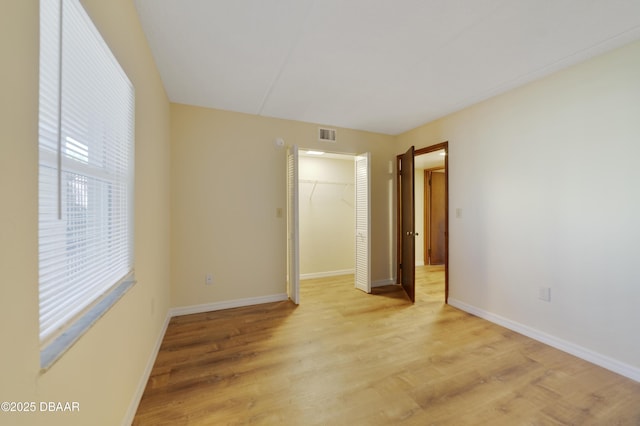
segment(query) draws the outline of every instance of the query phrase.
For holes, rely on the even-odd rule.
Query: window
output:
[[[40,92],[39,115],[39,309],[41,356],[41,367],[46,368],[54,361],[133,284],[133,187],[134,165],[134,88],[78,0],[40,0]]]

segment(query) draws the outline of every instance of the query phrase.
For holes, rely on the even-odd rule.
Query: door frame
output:
[[[295,211],[287,207],[287,220],[288,232],[291,231],[292,236],[287,235],[287,260],[297,268],[293,272],[288,264],[287,287],[289,293],[289,274],[294,274],[297,278],[291,282],[296,290],[291,292],[296,296],[294,303],[299,304],[300,278],[300,244],[299,240],[300,232],[299,207],[300,200],[299,193],[300,189],[298,183],[299,178],[300,156],[300,151],[312,150],[315,148],[306,148],[293,145],[287,148],[287,157],[289,156],[289,151],[295,151],[295,160],[292,164],[296,183],[295,188],[291,188],[295,193],[295,201],[287,194],[287,202],[295,203]],[[371,192],[372,184],[371,161],[371,153],[367,151],[361,154],[333,151],[324,151],[330,154],[334,154],[352,157],[354,161],[354,174],[357,170],[356,163],[359,157],[367,157],[367,163],[366,173],[367,177],[367,213],[367,233],[366,238],[367,242],[366,265],[359,264],[357,254],[354,260],[354,282],[355,288],[359,288],[367,293],[371,293],[372,282],[371,277]],[[366,270],[366,288],[358,287],[355,277],[355,271],[359,267]],[[354,193],[354,216],[355,214],[357,193],[357,189]],[[289,222],[295,218],[293,229],[289,230]],[[356,235],[354,235],[354,251],[357,246],[356,238],[358,238],[356,228]],[[357,185],[358,178],[354,175],[354,185]],[[287,191],[290,191],[288,180],[287,182]],[[287,159],[287,168],[289,168],[289,160]],[[290,173],[287,169],[287,177]],[[295,256],[292,250],[295,249]],[[288,244],[291,239],[292,244]]]
[[[447,141],[415,150],[414,157],[436,151],[440,150],[444,150],[445,154],[444,158],[445,188],[445,282],[445,303],[448,304],[449,286],[449,167],[448,162],[449,156],[448,141]],[[401,221],[402,207],[400,199],[400,180],[398,176],[401,155],[397,155],[396,158],[396,248],[396,284],[400,284],[402,275],[400,265],[402,257],[402,248]]]

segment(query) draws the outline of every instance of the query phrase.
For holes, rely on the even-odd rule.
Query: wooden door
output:
[[[446,196],[445,191],[445,176],[444,172],[431,171],[429,174],[429,204],[430,208],[429,215],[429,248],[428,252],[430,265],[439,265],[444,264],[445,260],[445,200]]]
[[[414,170],[414,148],[412,145],[406,153],[400,156],[399,163],[400,168],[399,179],[400,192],[401,248],[401,284],[411,301],[415,302],[415,225],[414,197],[415,193]]]

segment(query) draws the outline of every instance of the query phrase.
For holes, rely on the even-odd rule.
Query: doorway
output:
[[[299,279],[321,278],[349,274],[353,274],[355,287],[367,293],[371,293],[370,262],[370,153],[357,155],[321,152],[294,147],[289,148],[288,159],[287,187],[288,197],[288,248],[287,291],[294,303],[299,303]]]
[[[421,225],[423,238],[419,241],[421,250],[420,257],[416,252],[416,265],[444,265],[445,253],[445,202],[446,198],[445,189],[444,158],[444,150],[423,155],[416,160],[416,185],[419,179],[422,185],[422,191],[416,191],[416,216],[423,219],[416,224],[416,228]],[[433,157],[427,161],[427,166],[418,166],[419,162],[425,163],[425,157]]]
[[[300,279],[310,279],[349,274],[353,274],[355,267],[354,234],[355,236],[355,164],[353,155],[323,153],[319,154],[315,151],[309,151],[301,148],[299,158],[299,208],[300,226],[299,230],[300,240]]]
[[[444,283],[445,304],[448,300],[448,141],[438,144],[416,150],[412,146],[408,152],[397,157],[398,184],[397,189],[397,261],[396,270],[397,284],[401,284],[412,302],[415,300],[415,265],[444,265],[445,278]]]

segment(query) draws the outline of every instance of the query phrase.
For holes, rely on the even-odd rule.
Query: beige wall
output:
[[[639,211],[640,157],[640,43],[635,43],[398,136],[398,151],[412,145],[419,147],[449,140],[450,252],[450,299],[558,341],[603,363],[609,362],[640,379],[640,339],[635,338],[640,320],[640,270],[637,266],[637,245],[640,240]],[[539,286],[551,287],[551,303],[538,300]],[[454,217],[457,207],[463,212],[460,218]]]
[[[299,161],[299,189],[300,273],[302,278],[336,274],[353,273],[355,265],[355,158],[341,159],[300,156]]]
[[[274,140],[280,136],[289,145],[327,149],[327,145],[317,141],[317,125],[182,105],[171,104],[172,134],[172,306],[182,307],[285,293],[286,255],[286,217],[276,217],[277,208],[286,211],[286,173],[285,150],[276,148]],[[348,153],[372,152],[373,185],[372,206],[373,280],[387,280],[391,275],[389,256],[390,238],[390,208],[388,163],[393,157],[393,137],[358,131],[338,129],[338,143],[330,145],[332,151]],[[206,273],[213,274],[214,284],[206,287],[204,278]]]
[[[39,372],[38,299],[37,185],[39,6],[38,0],[5,0],[0,15],[0,51],[2,55],[0,71],[0,127],[3,133],[0,143],[0,189],[3,207],[0,212],[0,270],[3,274],[0,289],[0,334],[2,341],[0,372],[0,401],[78,401],[81,412],[72,414],[58,413],[0,413],[0,424],[57,425],[120,424],[127,414],[164,322],[169,303],[169,109],[169,104],[141,30],[133,4],[130,0],[87,0],[83,2],[114,53],[134,84],[136,91],[136,214],[135,227],[137,284],[46,373]]]

